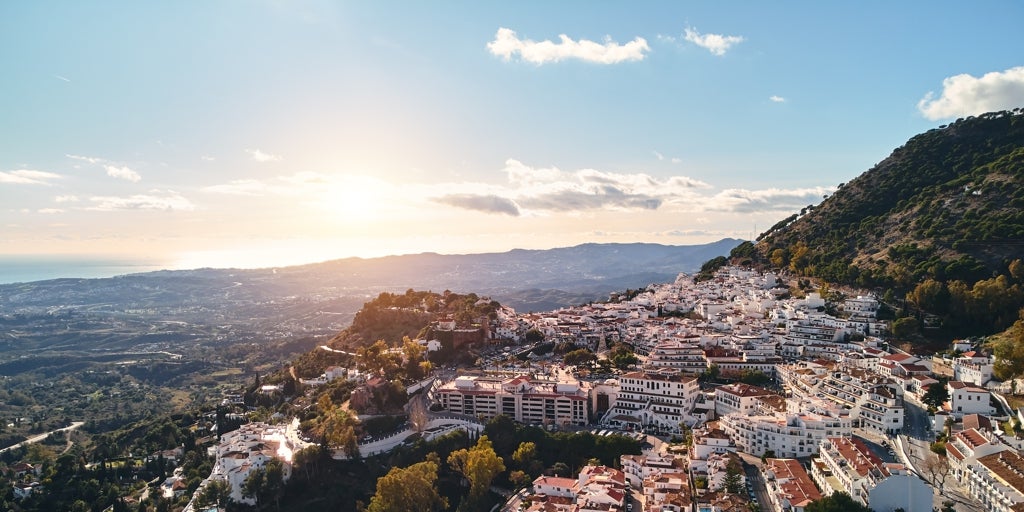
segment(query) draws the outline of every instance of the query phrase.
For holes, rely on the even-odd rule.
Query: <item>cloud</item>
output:
[[[695,29],[689,27],[685,29],[684,38],[687,41],[706,49],[716,56],[722,56],[733,46],[745,40],[742,36],[729,36],[718,34],[701,34]]]
[[[677,157],[674,157],[670,159],[673,164],[678,164],[682,162],[682,160],[681,159]]]
[[[25,169],[8,171],[0,171],[0,184],[10,184],[41,185],[48,186],[52,184],[48,180],[61,179],[60,175],[54,173],[42,171]]]
[[[433,201],[464,209],[492,213],[506,214],[512,216],[519,216],[520,212],[519,208],[514,201],[506,198],[495,195],[451,194],[445,196],[434,198]]]
[[[45,209],[41,209],[37,210],[37,213],[44,214],[57,214],[62,213],[66,210],[54,208],[43,208]]]
[[[215,161],[216,159],[215,157],[206,155],[202,155],[204,156],[201,156],[201,160],[209,162]]]
[[[916,104],[918,109],[928,120],[936,120],[959,117],[1015,108],[1024,105],[1024,66],[1007,69],[1002,72],[989,72],[979,78],[966,74],[957,75],[943,79],[943,90],[936,99],[934,92],[930,91]]]
[[[78,197],[74,195],[62,195],[54,197],[54,202],[60,203],[75,202],[80,201]]]
[[[695,190],[709,188],[706,183],[684,176],[658,178],[642,173],[617,173],[588,169],[566,172],[553,167],[545,168],[530,167],[515,159],[508,159],[503,170],[509,180],[505,187],[463,185],[449,185],[449,189],[461,186],[464,190],[456,194],[447,194],[432,198],[437,202],[460,208],[494,213],[521,214],[525,211],[538,212],[578,212],[602,209],[613,210],[655,210],[668,203],[692,196]]]
[[[72,159],[83,161],[85,161],[92,164],[96,164],[105,161],[100,158],[77,155],[67,154],[65,156]]]
[[[662,161],[665,159],[664,155],[661,153],[657,151],[653,151],[653,153],[657,159],[657,160]]]
[[[786,102],[786,98],[780,96],[774,95],[773,95],[769,97],[769,100],[773,102],[780,103]]]
[[[809,204],[818,204],[824,195],[832,193],[835,189],[831,187],[815,187],[811,188],[789,189],[770,188],[762,190],[726,189],[711,197],[705,205],[708,210],[744,213],[761,212],[790,212],[799,210]]]
[[[249,179],[243,180],[235,180],[225,184],[208,186],[201,189],[203,192],[245,196],[260,196],[264,195],[269,191],[269,187],[261,181]]]
[[[513,30],[506,28],[499,28],[493,41],[487,43],[488,50],[494,55],[508,61],[517,53],[521,60],[539,65],[571,59],[600,64],[615,64],[623,62],[643,60],[650,48],[645,39],[638,37],[622,46],[606,36],[604,44],[584,39],[576,41],[564,34],[560,34],[558,43],[548,40],[538,42],[520,39]]]
[[[259,149],[246,149],[245,151],[250,154],[253,160],[263,163],[261,162],[281,161],[282,157],[264,152]]]
[[[54,77],[65,82],[71,82],[71,80],[63,76],[59,75],[54,75]]]
[[[145,194],[138,194],[126,197],[106,196],[95,196],[88,199],[94,204],[87,210],[102,211],[143,210],[188,211],[194,210],[195,206],[186,198],[173,191],[152,190]]]
[[[107,175],[115,178],[133,182],[137,182],[141,180],[141,176],[127,166],[119,167],[112,165],[104,165]]]

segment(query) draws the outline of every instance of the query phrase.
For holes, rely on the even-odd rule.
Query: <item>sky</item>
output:
[[[278,266],[347,257],[432,252],[449,254],[563,247],[590,242],[651,242],[672,245],[704,244],[727,237],[749,239],[871,168],[912,136],[965,116],[1024,106],[1024,3],[1018,1],[712,2],[519,1],[515,2],[272,1],[64,2],[0,2],[0,256],[120,257],[157,261],[169,268]]]

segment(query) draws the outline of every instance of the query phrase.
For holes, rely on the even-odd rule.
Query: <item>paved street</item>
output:
[[[942,502],[949,500],[955,503],[954,507],[959,512],[983,512],[987,510],[982,504],[969,496],[948,473],[940,481],[931,482],[932,476],[926,468],[928,459],[936,457],[930,450],[930,444],[934,437],[931,428],[931,419],[923,405],[911,399],[905,400],[906,416],[903,432],[900,436],[911,464],[922,478],[932,484],[939,491],[935,494],[934,505],[936,509],[941,508]]]

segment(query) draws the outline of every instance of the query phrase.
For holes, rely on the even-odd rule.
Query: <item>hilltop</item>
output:
[[[772,227],[760,236],[755,247],[741,246],[734,256],[750,257],[765,264],[829,282],[887,291],[897,298],[910,291],[910,301],[927,312],[951,318],[959,304],[971,309],[960,326],[1003,329],[1013,322],[1021,305],[1021,269],[1012,263],[1024,253],[1024,109],[965,118],[913,137],[880,163],[848,183],[841,185],[817,207],[809,206]],[[988,302],[978,302],[986,292],[988,296]],[[988,281],[1004,275],[1003,281]]]

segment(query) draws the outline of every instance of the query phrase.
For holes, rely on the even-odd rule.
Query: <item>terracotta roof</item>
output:
[[[978,458],[977,462],[1019,493],[1024,494],[1024,458],[1009,450]]]

